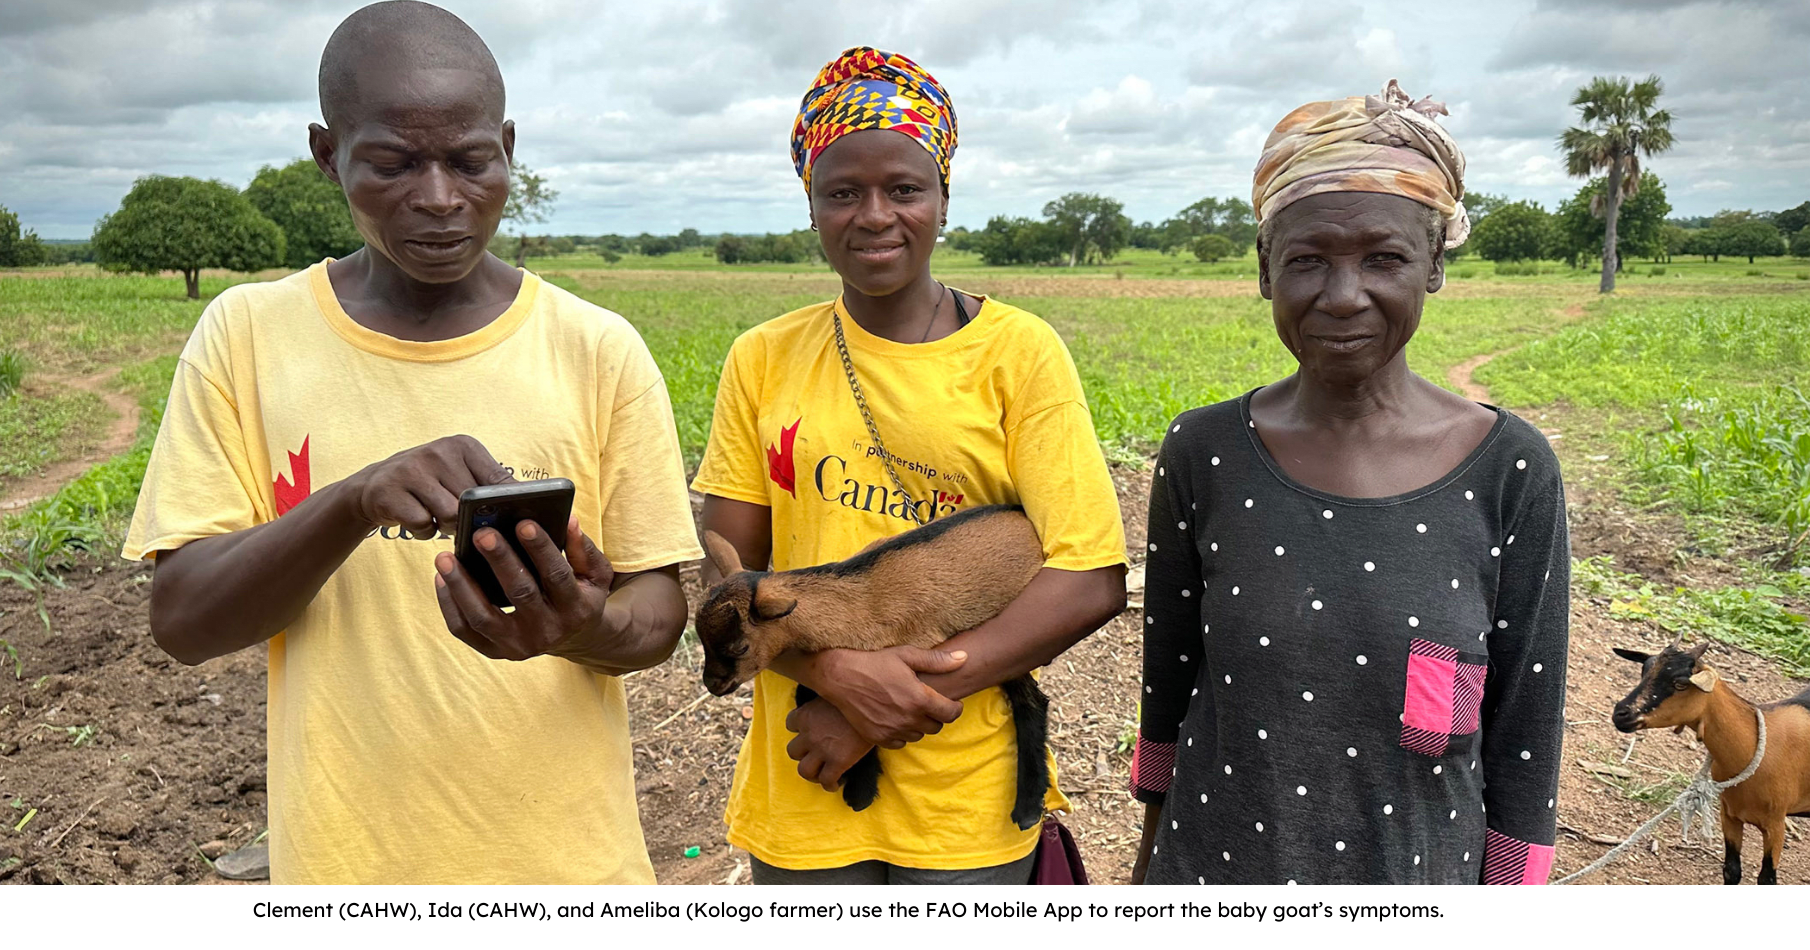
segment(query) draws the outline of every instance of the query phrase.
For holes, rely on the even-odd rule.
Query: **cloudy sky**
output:
[[[950,223],[977,226],[996,213],[1036,215],[1044,202],[1068,190],[1097,191],[1119,198],[1136,220],[1159,220],[1204,195],[1245,195],[1261,142],[1275,120],[1302,101],[1373,92],[1394,76],[1408,92],[1448,102],[1448,126],[1470,158],[1469,189],[1538,200],[1550,208],[1572,191],[1552,143],[1572,115],[1567,98],[1594,74],[1662,75],[1679,146],[1648,164],[1666,180],[1675,214],[1709,214],[1723,208],[1783,209],[1810,198],[1810,2],[1651,0],[1424,4],[1343,0],[1227,4],[1197,0],[929,0],[893,5],[823,0],[592,0],[449,0],[490,44],[505,74],[521,160],[545,174],[561,194],[550,233],[787,230],[807,223],[785,143],[798,100],[820,65],[846,46],[865,43],[909,53],[947,85],[962,121]],[[336,24],[360,3],[307,0],[5,0],[0,18],[0,201],[47,238],[84,238],[141,174],[215,177],[242,187],[260,166],[305,156],[320,49]]]

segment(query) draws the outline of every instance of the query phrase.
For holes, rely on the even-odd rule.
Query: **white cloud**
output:
[[[1574,115],[1567,98],[1594,74],[1664,75],[1679,147],[1647,164],[1666,179],[1678,213],[1710,213],[1723,206],[1781,208],[1810,196],[1810,74],[1794,67],[1810,39],[1810,3],[1660,0],[1458,5],[1422,8],[1410,17],[1383,0],[1283,1],[1256,7],[1222,0],[1054,0],[923,0],[903,7],[842,0],[686,0],[636,5],[564,0],[447,0],[489,43],[505,73],[522,159],[549,177],[562,196],[550,228],[557,231],[798,228],[805,211],[786,145],[797,102],[819,67],[844,47],[864,43],[907,52],[948,85],[962,123],[953,181],[953,222],[978,225],[995,213],[1036,215],[1045,201],[1070,190],[1110,193],[1138,220],[1158,220],[1204,195],[1248,195],[1250,171],[1275,120],[1304,101],[1375,92],[1390,78],[1451,106],[1446,125],[1468,152],[1472,188],[1555,205],[1580,184],[1564,175],[1553,141]],[[0,200],[46,236],[83,237],[139,175],[157,171],[246,182],[259,166],[303,156],[321,45],[357,0],[12,0],[0,9]]]

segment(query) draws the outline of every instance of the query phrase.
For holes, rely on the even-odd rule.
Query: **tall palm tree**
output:
[[[1602,211],[1606,225],[1600,293],[1613,292],[1617,268],[1617,222],[1622,200],[1636,192],[1640,181],[1640,155],[1652,156],[1670,149],[1674,143],[1670,111],[1655,108],[1664,86],[1658,75],[1637,83],[1626,77],[1594,77],[1590,84],[1579,88],[1570,103],[1581,111],[1582,127],[1567,128],[1558,139],[1570,176],[1587,178],[1606,169],[1608,180]]]

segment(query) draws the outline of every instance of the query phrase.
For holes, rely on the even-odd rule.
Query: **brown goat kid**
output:
[[[1621,732],[1663,727],[1690,728],[1702,740],[1711,758],[1711,778],[1722,783],[1743,772],[1752,760],[1759,739],[1754,705],[1736,694],[1702,658],[1708,643],[1684,651],[1674,644],[1658,654],[1615,648],[1617,656],[1642,664],[1641,682],[1615,708],[1612,721]],[[1740,851],[1745,824],[1755,825],[1763,834],[1764,854],[1758,884],[1776,884],[1786,833],[1786,816],[1810,817],[1810,692],[1809,688],[1788,700],[1758,706],[1765,716],[1767,743],[1763,760],[1750,778],[1720,793],[1721,821],[1725,842],[1724,884],[1739,884],[1741,877]]]
[[[843,561],[782,572],[744,571],[734,547],[711,531],[704,536],[707,555],[724,579],[707,594],[696,615],[696,630],[705,654],[703,681],[710,693],[724,696],[768,666],[785,649],[814,652],[837,648],[873,651],[904,645],[931,648],[996,616],[1029,585],[1046,560],[1036,532],[1020,507],[999,505],[963,511],[877,543]],[[1011,707],[1018,747],[1017,792],[1011,819],[1022,829],[1040,821],[1049,780],[1047,761],[1047,699],[1029,674],[1001,684]],[[844,776],[843,798],[856,811],[870,806],[877,796],[880,768],[877,750],[872,750]],[[816,695],[799,685],[796,700],[800,705]]]

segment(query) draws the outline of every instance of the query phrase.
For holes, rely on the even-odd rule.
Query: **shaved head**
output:
[[[330,37],[320,63],[318,85],[321,112],[329,128],[342,129],[359,122],[359,105],[370,97],[361,94],[361,84],[379,82],[386,85],[415,70],[462,70],[480,74],[484,109],[500,124],[504,119],[505,89],[496,61],[483,41],[464,21],[445,9],[415,0],[390,0],[361,8],[345,19]]]

